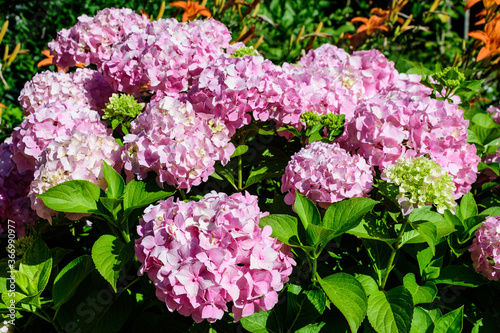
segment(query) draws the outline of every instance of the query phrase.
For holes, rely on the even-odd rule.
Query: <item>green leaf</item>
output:
[[[273,161],[269,161],[273,164],[271,165],[264,165],[256,169],[251,171],[248,178],[245,183],[245,187],[248,187],[261,181],[265,179],[276,177],[282,177],[283,171],[279,164],[277,164]]]
[[[435,246],[437,239],[437,229],[435,225],[431,222],[425,222],[423,223],[413,223],[411,224],[414,229],[418,232],[429,246],[430,247],[433,254],[434,256],[435,252]]]
[[[393,227],[389,226],[385,220],[380,218],[374,214],[368,213],[358,225],[354,228],[347,231],[347,233],[364,239],[368,239],[379,240],[391,244],[395,241],[397,236],[395,232]]]
[[[294,208],[296,212],[301,220],[306,230],[308,229],[308,225],[311,224],[318,226],[322,225],[321,224],[321,217],[319,212],[315,204],[309,199],[303,195],[296,191],[296,198],[294,204]]]
[[[98,212],[97,208],[97,204],[102,190],[97,185],[85,180],[71,180],[55,186],[49,189],[44,193],[36,196],[41,198],[46,206],[56,211],[74,213],[93,213]]]
[[[423,277],[423,272],[424,270],[429,264],[432,260],[434,256],[434,254],[431,248],[424,245],[421,245],[426,247],[417,249],[417,253],[416,255],[419,267],[421,277],[422,275]]]
[[[112,127],[113,130],[117,128],[116,127],[121,124],[121,120],[114,118],[116,119],[112,119],[111,123]]]
[[[439,318],[435,324],[434,333],[457,333],[462,332],[463,324],[463,312],[464,306],[462,305],[461,307],[444,315],[440,318]]]
[[[370,259],[373,265],[374,270],[378,277],[379,285],[381,285],[382,279],[388,269],[392,270],[393,267],[388,267],[390,257],[392,252],[391,248],[387,243],[375,240],[363,239],[363,243],[368,253]]]
[[[320,285],[334,305],[339,309],[346,318],[348,322],[352,332],[357,332],[358,329],[366,316],[368,303],[365,291],[362,285],[351,275],[344,273],[339,273],[330,275],[323,279],[319,278]]]
[[[238,188],[235,183],[235,181],[233,175],[219,163],[216,163],[214,167],[216,172],[221,176],[228,180],[231,185],[236,189]]]
[[[410,333],[432,333],[434,326],[433,322],[430,316],[423,309],[419,307],[415,307],[414,309],[413,316]]]
[[[443,258],[442,256],[438,258],[431,261],[423,271],[422,277],[426,280],[430,280],[435,279],[439,276],[443,262]]]
[[[107,209],[112,215],[115,220],[117,220],[117,215],[121,208],[121,200],[117,199],[104,197],[100,197],[99,200],[103,207]]]
[[[308,224],[306,231],[306,241],[308,245],[315,247],[319,245],[323,247],[331,240],[333,239],[335,235],[334,231],[323,227],[318,225]]]
[[[340,235],[349,230],[357,226],[361,221],[364,215],[374,207],[378,202],[368,198],[353,198],[342,200],[343,201],[333,203],[327,210],[323,219],[322,226],[335,231],[335,237]]]
[[[287,330],[291,332],[294,332],[300,328],[314,322],[314,320],[320,316],[324,312],[326,305],[326,297],[324,292],[317,287],[307,290],[303,290],[299,285],[289,284],[287,291],[287,305],[286,309],[287,315],[287,323],[293,324]]]
[[[484,128],[490,129],[494,128],[498,126],[492,119],[490,115],[483,113],[476,113],[472,118],[472,122],[479,126],[480,126]]]
[[[410,331],[413,314],[413,304],[412,297],[409,291],[402,286],[399,286],[390,290],[386,293],[383,291],[378,291],[372,294],[368,299],[368,309],[367,313],[368,319],[373,328],[379,333],[392,333],[397,332],[401,333]]]
[[[122,195],[124,191],[125,185],[125,181],[118,172],[104,161],[103,162],[103,174],[106,181],[108,185],[108,188],[106,192],[106,197],[115,199],[119,199]]]
[[[274,318],[271,314],[272,309],[269,311],[262,311],[243,318],[240,321],[243,327],[247,330],[253,333],[274,333],[278,332],[276,322]]]
[[[104,279],[110,283],[116,293],[117,290],[116,285],[120,272],[127,262],[131,260],[134,256],[133,243],[125,244],[112,235],[102,235],[94,244],[92,248],[92,258],[97,269]]]
[[[457,209],[457,211],[456,215],[463,221],[470,217],[476,216],[478,213],[478,208],[471,192],[467,192],[461,199],[459,209]]]
[[[40,292],[44,290],[48,282],[52,268],[52,260],[51,253],[46,244],[42,241],[41,237],[37,237],[34,243],[29,248],[22,258],[19,267],[19,271],[25,275],[30,280],[31,288]]]
[[[355,274],[355,277],[358,282],[360,282],[364,289],[367,297],[368,297],[374,292],[378,291],[379,289],[377,283],[374,279],[374,278],[368,275],[362,274]]]
[[[488,282],[483,276],[475,272],[473,268],[461,265],[450,265],[442,268],[438,278],[436,278],[434,282],[437,284],[442,284],[457,285],[469,287],[476,287],[484,284]]]
[[[318,323],[310,324],[294,332],[297,333],[320,333],[322,330],[323,326],[327,325],[326,324],[325,322],[320,322]]]
[[[234,152],[231,156],[230,158],[233,158],[242,155],[248,151],[249,147],[246,145],[240,145],[236,147]]]
[[[74,294],[79,285],[95,268],[91,258],[89,255],[84,255],[75,259],[65,266],[57,276],[55,279],[52,291],[53,300],[55,308],[58,308],[69,300]]]
[[[407,273],[403,279],[403,283],[405,288],[411,293],[413,300],[413,304],[415,305],[423,303],[432,303],[437,294],[437,288],[434,282],[428,281],[422,286],[418,285],[416,281],[415,275],[412,273]]]
[[[277,238],[282,242],[291,245],[301,245],[300,238],[299,240],[298,222],[296,218],[288,215],[280,214],[273,214],[261,218],[258,225],[262,228],[267,225],[271,226],[273,231],[272,236]]]
[[[123,202],[124,216],[128,216],[135,209],[145,206],[172,195],[176,191],[164,191],[158,188],[156,184],[152,182],[137,181],[133,179],[126,185],[123,198]]]

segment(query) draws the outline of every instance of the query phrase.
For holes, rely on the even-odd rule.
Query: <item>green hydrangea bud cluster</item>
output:
[[[258,56],[259,54],[254,48],[253,46],[248,46],[250,47],[241,47],[237,49],[236,50],[232,55],[231,53],[231,57],[237,58],[242,57],[246,55],[254,56]]]
[[[114,93],[111,97],[104,110],[102,111],[104,112],[103,119],[117,119],[121,122],[128,122],[133,119],[141,112],[145,105],[145,103],[139,103],[133,96],[126,94],[122,94]]]
[[[317,130],[321,131],[322,129],[326,127],[328,135],[328,140],[332,141],[342,134],[345,121],[345,115],[341,114],[340,115],[331,113],[325,114],[319,114],[315,112],[307,111],[301,114],[301,119],[306,125],[306,135],[308,136]],[[320,124],[322,126],[317,126]],[[318,127],[314,128],[316,126]]]
[[[432,75],[432,78],[442,85],[449,88],[453,89],[459,86],[466,79],[464,74],[459,68],[455,67],[448,67],[439,72]]]
[[[16,251],[16,256],[21,257],[24,255],[31,245],[35,242],[35,238],[32,236],[25,236],[27,237],[22,237],[16,240],[14,244]]]
[[[403,214],[407,215],[415,208],[420,208],[429,204],[434,204],[438,212],[443,213],[446,208],[454,212],[456,204],[454,194],[456,189],[452,177],[437,163],[424,156],[414,158],[401,158],[394,164],[388,167],[383,171],[382,178],[399,186],[399,193],[396,197],[403,209]]]
[[[301,116],[300,115],[302,121],[306,124],[306,128],[313,128],[317,123],[321,122],[321,118],[319,114],[315,112],[309,111],[302,113]]]
[[[328,133],[335,132],[343,128],[345,121],[345,115],[341,114],[342,115],[332,114],[334,113],[329,113],[321,116],[321,121],[327,129]]]

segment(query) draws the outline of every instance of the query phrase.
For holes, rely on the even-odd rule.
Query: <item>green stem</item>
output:
[[[187,200],[187,197],[185,191],[183,189],[179,189],[180,194],[182,199],[185,200]]]
[[[391,268],[394,262],[395,258],[397,252],[400,247],[400,243],[406,227],[409,221],[408,221],[407,217],[402,217],[405,219],[402,223],[402,225],[395,242],[391,245],[392,249],[391,254],[389,258],[388,264],[381,283],[381,288],[384,289],[390,272],[391,272],[392,268]]]
[[[238,189],[240,192],[243,188],[243,178],[242,155],[241,155],[239,156],[238,157]]]

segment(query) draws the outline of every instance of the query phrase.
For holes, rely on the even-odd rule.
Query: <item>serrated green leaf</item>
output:
[[[412,227],[414,228],[430,247],[433,254],[434,256],[435,252],[435,246],[437,239],[437,229],[435,225],[431,222],[425,222],[423,223],[411,223]]]
[[[234,152],[231,156],[230,158],[233,158],[244,154],[248,151],[249,147],[246,145],[240,145],[236,147]]]
[[[462,305],[461,307],[444,315],[440,318],[439,318],[435,324],[434,333],[458,333],[462,332],[463,324],[463,312],[464,306]]]
[[[57,185],[49,189],[44,193],[36,196],[41,198],[46,206],[56,211],[72,213],[94,213],[98,212],[97,208],[97,204],[102,190],[97,185],[85,180],[72,180]]]
[[[368,198],[350,198],[352,199],[347,199],[331,204],[325,213],[322,224],[323,227],[334,230],[336,237],[351,229],[356,227],[361,221],[364,215],[374,207],[378,202]]]
[[[108,188],[106,192],[106,197],[115,199],[119,199],[123,194],[125,186],[125,181],[118,172],[104,161],[103,162],[103,174],[106,181],[108,185]]]
[[[214,167],[216,172],[221,176],[228,180],[231,185],[236,189],[237,189],[233,175],[219,163],[216,163]]]
[[[245,183],[245,188],[257,183],[261,182],[262,180],[271,178],[275,177],[279,177],[283,174],[283,170],[277,164],[273,162],[272,165],[264,165],[257,169],[251,171],[248,178]]]
[[[261,218],[259,221],[259,226],[262,228],[267,225],[271,226],[273,230],[272,236],[277,238],[282,242],[291,245],[301,245],[300,238],[299,240],[298,222],[296,218],[288,215],[280,214],[273,214]]]
[[[308,245],[315,247],[319,245],[324,247],[329,241],[333,239],[335,235],[334,231],[323,227],[318,225],[308,224],[306,231],[306,241]]]
[[[262,311],[243,318],[240,321],[243,327],[247,330],[253,333],[277,333],[277,327],[276,322],[274,318],[271,314],[272,309],[269,311]]]
[[[418,285],[416,281],[415,275],[412,273],[407,273],[403,279],[403,283],[405,288],[411,293],[413,300],[414,305],[425,303],[432,303],[437,294],[437,288],[434,282],[428,281],[422,286]]]
[[[92,248],[92,258],[97,269],[104,279],[109,282],[115,291],[117,290],[116,285],[120,272],[127,262],[131,260],[134,256],[133,243],[127,244],[122,242],[113,235],[102,235],[94,244]]]
[[[176,191],[164,191],[159,189],[157,185],[150,182],[131,180],[126,186],[124,192],[123,198],[123,202],[124,216],[128,216],[135,209],[145,206],[172,195]]]
[[[488,282],[482,275],[475,272],[473,268],[467,266],[461,265],[450,265],[442,268],[438,277],[433,281],[437,284],[443,284],[456,285],[470,287],[476,287],[484,284]]]
[[[51,253],[46,244],[42,240],[40,236],[35,241],[29,248],[22,258],[19,267],[19,271],[24,274],[30,280],[31,290],[36,290],[40,292],[44,290],[48,282],[52,268],[52,260]]]
[[[52,291],[53,302],[56,309],[68,301],[74,294],[79,285],[86,277],[89,274],[95,269],[94,263],[89,255],[83,255],[73,260],[62,269],[55,279]]]
[[[317,226],[321,226],[321,217],[317,208],[315,204],[309,199],[303,195],[296,191],[296,198],[294,204],[294,208],[297,214],[301,220],[303,224],[305,229],[307,230],[309,223]]]
[[[414,309],[413,316],[410,333],[432,333],[434,328],[434,325],[432,320],[430,316],[423,309],[419,307],[415,307]]]
[[[320,289],[316,287],[309,290],[303,290],[299,285],[289,284],[287,291],[287,309],[286,307],[287,315],[287,323],[292,323],[293,325],[288,328],[287,331],[294,332],[300,328],[311,323],[324,312],[326,305],[326,297],[324,292]]]
[[[373,328],[379,333],[393,333],[397,332],[402,333],[409,332],[410,330],[413,314],[413,306],[412,297],[409,291],[402,286],[398,286],[385,293],[384,291],[378,291],[372,294],[368,299],[368,309],[367,313],[368,319]]]
[[[117,220],[117,215],[121,208],[121,204],[122,200],[111,198],[104,197],[100,197],[99,200],[103,207],[107,209],[107,211],[111,213],[114,219]]]
[[[320,322],[318,323],[310,324],[308,325],[303,327],[295,332],[296,333],[319,333],[323,330],[321,329],[327,324],[324,322]]]
[[[374,292],[379,290],[377,283],[371,276],[363,274],[355,274],[355,277],[358,282],[360,282],[364,289],[367,297],[368,297]]]
[[[344,273],[337,273],[318,280],[321,286],[331,301],[342,313],[346,317],[352,332],[357,332],[358,329],[366,316],[368,303],[365,291],[362,285],[351,275]]]
[[[471,192],[467,192],[461,199],[459,208],[456,215],[463,221],[470,217],[476,216],[478,213],[478,208],[473,196]]]

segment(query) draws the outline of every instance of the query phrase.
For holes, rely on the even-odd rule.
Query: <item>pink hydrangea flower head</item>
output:
[[[265,121],[269,119],[269,109],[279,98],[280,89],[272,78],[280,70],[278,66],[260,56],[246,55],[242,57],[221,57],[202,71],[189,95],[189,99],[197,112],[207,112],[221,118],[229,129],[231,136],[239,128],[250,123],[253,114],[254,119]]]
[[[476,271],[480,273],[489,280],[496,281],[500,280],[500,216],[488,216],[484,222],[479,227],[475,233],[475,237],[472,244],[469,249],[473,261],[473,265]]]
[[[120,152],[120,148],[112,136],[101,133],[90,132],[74,129],[66,135],[59,136],[48,144],[43,153],[40,164],[34,174],[34,180],[31,184],[29,194],[31,201],[32,209],[36,211],[37,215],[50,221],[57,213],[44,205],[42,200],[34,195],[43,193],[54,186],[69,180],[88,180],[104,190],[108,187],[102,172],[104,161],[117,170],[121,170]],[[77,220],[85,215],[81,214],[68,214],[68,218]]]
[[[64,29],[58,33],[57,38],[48,44],[54,57],[53,63],[58,65],[63,68],[70,67],[80,62],[86,66],[93,64],[98,67],[110,57],[112,46],[116,43],[124,36],[132,32],[139,30],[144,29],[150,21],[146,16],[137,14],[130,9],[124,8],[120,9],[108,8],[99,11],[93,18],[86,15],[80,16],[76,25],[69,29]]]
[[[122,155],[126,172],[129,180],[137,175],[139,179],[145,178],[150,170],[158,175],[157,180],[160,185],[165,182],[178,188],[190,190],[191,186],[196,186],[205,181],[214,171],[215,162],[220,161],[225,165],[234,151],[234,145],[230,142],[229,131],[221,119],[208,114],[202,115],[195,113],[191,104],[178,98],[168,96],[158,101],[150,102],[145,109],[131,124],[131,134],[124,137],[125,148]]]
[[[500,105],[495,105],[497,106],[491,105],[491,107],[490,105],[486,111],[492,115],[492,118],[495,122],[500,123]]]
[[[25,172],[25,170],[34,170],[38,164],[43,151],[48,144],[56,138],[67,135],[71,131],[75,129],[91,134],[104,135],[108,135],[111,130],[107,128],[97,112],[86,107],[72,102],[69,100],[45,105],[41,107],[34,113],[28,115],[20,125],[12,134],[12,150],[14,154],[12,158],[15,161],[20,172]]]
[[[350,55],[344,50],[334,45],[330,44],[324,44],[317,48],[318,49],[311,50],[303,57],[299,60],[298,64],[305,67],[312,67],[316,68],[325,67],[330,68],[337,67],[341,67],[345,66],[348,62]]]
[[[204,320],[212,322],[222,318],[224,312],[228,311],[227,303],[231,301],[235,322],[256,312],[270,310],[278,301],[277,292],[282,289],[292,271],[292,267],[295,263],[289,248],[271,236],[272,230],[268,225],[263,230],[258,225],[259,219],[267,214],[260,211],[257,202],[257,197],[247,194],[237,193],[230,196],[213,191],[197,202],[184,202],[171,197],[147,208],[138,228],[139,238],[136,242],[135,249],[136,255],[141,264],[139,274],[147,274],[155,286],[157,298],[165,302],[170,311],[176,311],[185,316],[190,316],[198,323]]]
[[[294,155],[285,170],[282,180],[281,193],[286,193],[285,202],[291,206],[295,200],[296,190],[324,208],[328,208],[330,204],[347,198],[367,196],[373,184],[372,169],[360,155],[351,155],[336,143],[329,144],[318,141],[310,144]]]

